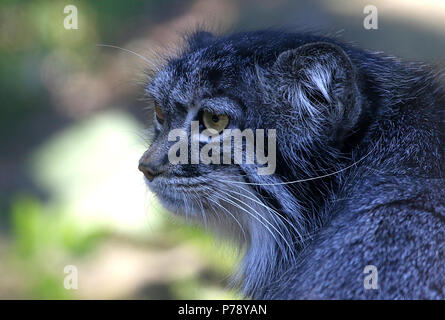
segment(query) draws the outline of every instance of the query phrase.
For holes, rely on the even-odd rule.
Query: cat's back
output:
[[[302,252],[298,263],[285,273],[283,277],[278,281],[279,285],[268,292],[267,297],[293,299],[445,299],[445,280],[443,276],[445,269],[445,205],[442,179],[425,181],[397,181],[397,184],[385,182],[382,188],[365,187],[357,189],[362,193],[342,201],[335,216],[310,245]],[[377,289],[367,288],[365,284],[369,266],[376,269]]]

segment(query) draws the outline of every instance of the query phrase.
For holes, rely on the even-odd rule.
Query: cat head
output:
[[[353,130],[361,114],[361,100],[356,81],[356,73],[349,57],[341,47],[325,39],[310,36],[266,31],[216,37],[206,32],[199,32],[190,37],[187,45],[178,57],[169,59],[153,77],[147,87],[148,94],[152,97],[155,117],[154,140],[140,160],[139,168],[144,174],[149,188],[157,195],[164,206],[172,211],[206,223],[213,224],[250,242],[267,240],[265,234],[274,234],[274,242],[281,242],[278,232],[285,238],[300,237],[294,225],[304,225],[304,203],[313,193],[310,184],[299,184],[297,190],[287,182],[311,177],[332,167],[345,139]],[[242,132],[252,132],[254,137],[245,135],[238,144],[234,141],[223,151],[224,131],[237,129]],[[196,146],[220,161],[207,162],[196,156]],[[247,153],[249,145],[254,149],[254,161],[247,163]],[[241,152],[241,161],[235,161],[235,149]],[[293,229],[283,230],[285,224],[294,224]],[[272,170],[260,175],[265,166]],[[270,162],[260,162],[261,156]]]

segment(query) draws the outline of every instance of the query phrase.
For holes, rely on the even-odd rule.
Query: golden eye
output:
[[[156,117],[159,123],[162,124],[163,124],[164,120],[165,120],[165,116],[162,110],[156,102],[154,102],[155,111]]]
[[[229,122],[229,118],[227,115],[223,114],[218,114],[220,115],[209,113],[211,112],[204,111],[202,117],[204,125],[207,129],[213,129],[220,133],[226,128]]]

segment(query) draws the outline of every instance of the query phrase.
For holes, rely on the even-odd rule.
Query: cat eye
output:
[[[226,128],[229,122],[229,118],[227,115],[223,114],[215,114],[205,111],[204,111],[202,115],[202,118],[204,126],[208,129],[213,129],[220,133]]]
[[[162,110],[156,102],[154,102],[155,111],[156,117],[159,123],[162,124],[163,124],[164,120],[165,120],[165,116]]]

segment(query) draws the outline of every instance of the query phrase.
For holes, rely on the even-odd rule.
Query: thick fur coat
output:
[[[259,299],[445,299],[445,95],[438,75],[424,64],[403,62],[398,59],[359,49],[332,39],[313,35],[270,31],[258,31],[217,37],[205,32],[199,32],[191,36],[186,47],[179,56],[168,59],[155,75],[146,90],[164,110],[167,122],[155,130],[154,142],[141,160],[141,164],[163,172],[148,184],[168,209],[192,217],[202,214],[210,225],[217,225],[239,235],[243,233],[245,252],[238,279],[245,296]],[[194,115],[192,109],[207,105],[207,101],[215,101],[220,111],[232,114],[230,126],[241,128],[273,128],[277,130],[277,170],[273,176],[259,176],[251,165],[173,165],[167,163],[166,154],[169,144],[166,138],[169,129],[185,126]],[[378,271],[378,288],[366,289],[364,268],[370,264]],[[190,188],[198,196],[190,197]],[[231,222],[221,222],[222,215]]]

